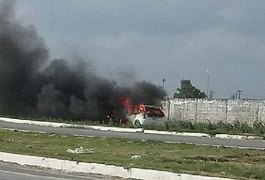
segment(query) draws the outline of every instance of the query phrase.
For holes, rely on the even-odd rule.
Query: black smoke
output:
[[[160,101],[166,96],[165,91],[161,88],[147,82],[138,82],[129,87],[121,87],[115,82],[102,77],[95,73],[89,64],[82,61],[78,58],[71,63],[64,59],[49,60],[48,51],[43,40],[38,34],[34,26],[26,27],[16,20],[14,9],[14,1],[7,0],[2,2],[0,9],[0,114],[5,115],[44,117],[49,117],[73,119],[86,119],[102,121],[108,115],[117,109],[122,108],[119,98],[125,96],[129,98],[136,104],[141,103],[159,105]]]

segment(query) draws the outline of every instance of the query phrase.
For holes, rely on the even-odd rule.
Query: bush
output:
[[[259,134],[264,134],[265,132],[265,127],[263,123],[259,121],[255,121],[253,124],[253,127],[254,131],[258,133]]]
[[[216,123],[212,123],[211,121],[201,122],[195,122],[189,121],[177,120],[173,121],[168,124],[169,128],[167,129],[170,131],[177,131],[181,132],[185,131],[190,132],[198,132],[207,133],[211,135],[214,135],[219,133],[234,134],[238,134],[249,133],[253,134],[262,135],[263,136],[265,132],[265,126],[262,122],[256,121],[254,122],[252,126],[248,124],[245,122],[241,122],[237,119],[232,123],[228,123],[220,121]]]

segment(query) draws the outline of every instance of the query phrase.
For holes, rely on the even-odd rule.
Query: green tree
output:
[[[182,80],[181,83],[181,88],[177,88],[177,92],[175,93],[174,94],[174,98],[205,98],[207,97],[205,93],[200,91],[200,90],[196,88],[192,85],[190,80]]]

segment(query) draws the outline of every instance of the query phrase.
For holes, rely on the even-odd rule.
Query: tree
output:
[[[200,90],[196,88],[192,85],[190,80],[182,80],[181,83],[181,88],[177,88],[177,92],[175,93],[174,94],[174,98],[205,98],[207,97],[205,93],[200,91]]]

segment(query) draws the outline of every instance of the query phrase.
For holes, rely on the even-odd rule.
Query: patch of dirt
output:
[[[247,153],[244,155],[237,155],[219,156],[202,156],[186,157],[185,159],[193,160],[206,161],[223,162],[237,162],[241,163],[243,162],[248,163],[265,162],[265,156],[258,154],[253,154]]]

